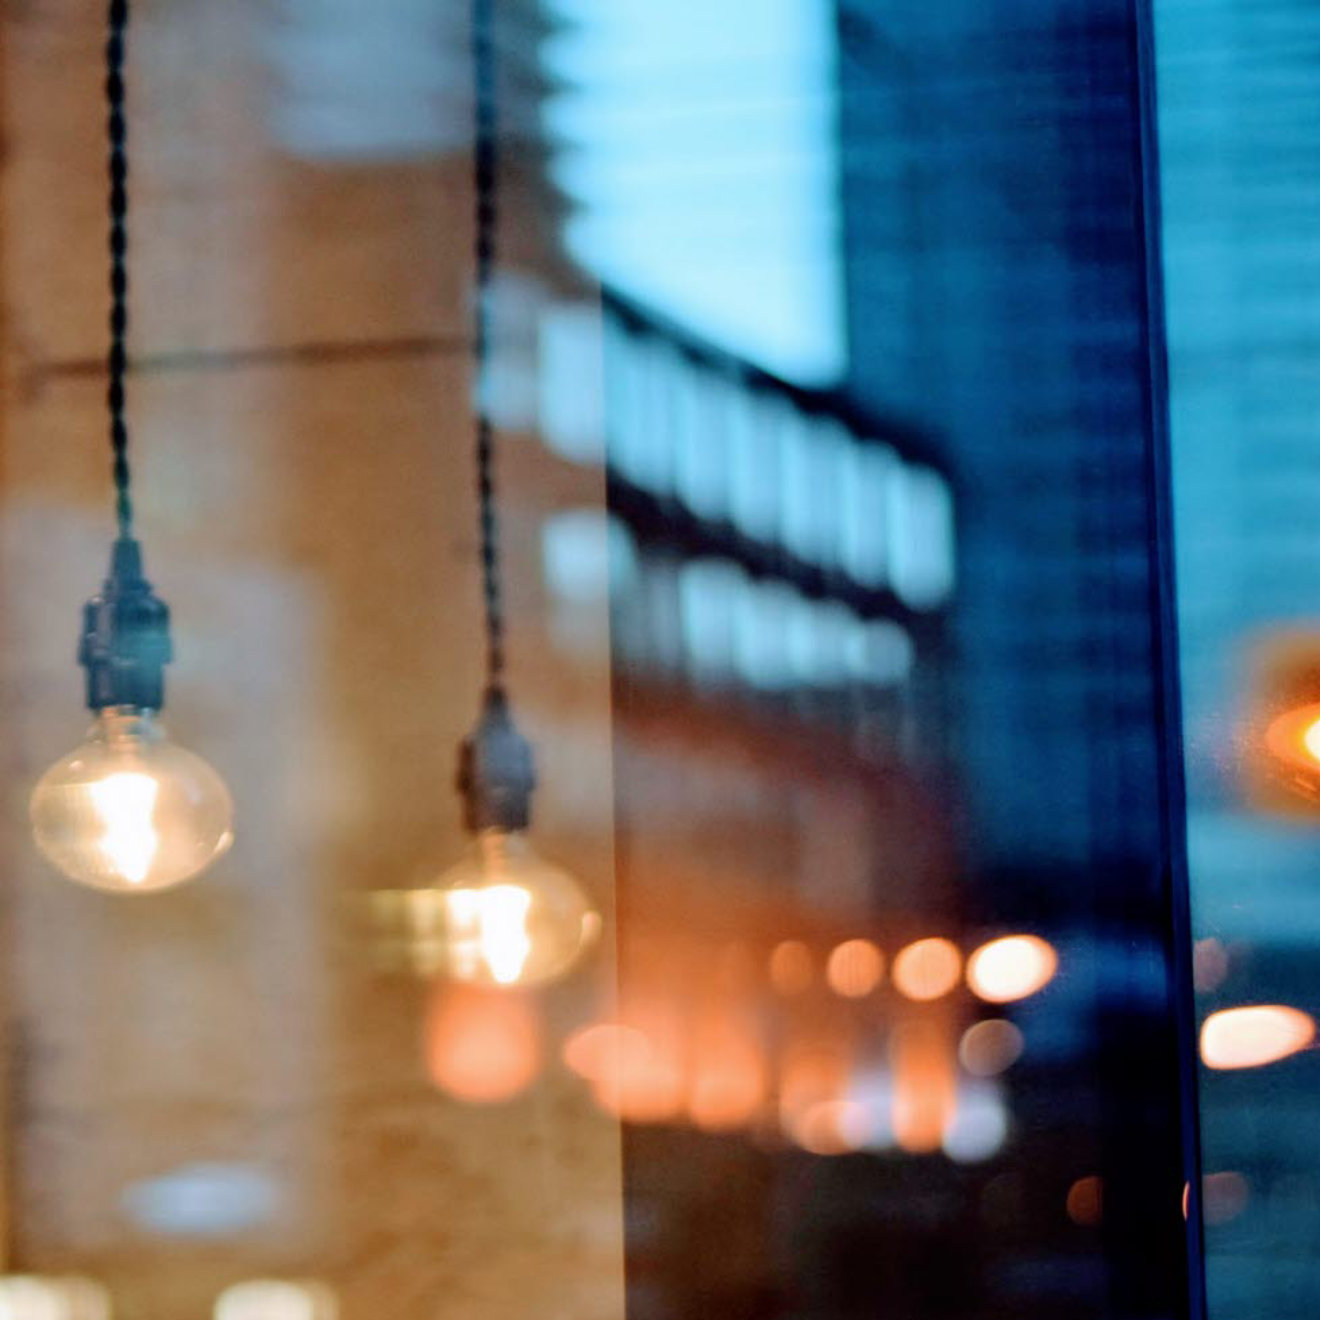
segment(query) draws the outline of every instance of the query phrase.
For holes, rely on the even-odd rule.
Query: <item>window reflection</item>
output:
[[[515,690],[538,752],[537,830],[603,912],[602,939],[561,983],[537,989],[456,981],[456,938],[513,982],[528,953],[531,900],[456,913],[410,885],[457,855],[461,831],[449,785],[479,657],[470,462],[467,9],[459,3],[245,0],[234,7],[149,6],[133,71],[144,247],[133,394],[145,472],[141,512],[192,609],[177,620],[188,716],[241,798],[242,835],[211,879],[134,911],[52,888],[17,834],[9,858],[11,1269],[0,1296],[16,1320],[136,1316],[292,1320],[559,1315],[585,1320],[836,1320],[1179,1315],[1186,1283],[1178,1198],[1184,1182],[1167,951],[1167,862],[1148,534],[1152,522],[1133,30],[1112,7],[744,0],[649,5],[553,0],[499,5],[504,152],[493,380]],[[100,405],[99,163],[78,110],[99,77],[99,15],[39,0],[5,13],[7,347],[0,629],[14,802],[69,700],[67,621],[50,602],[77,597],[102,529],[101,452],[82,445]],[[1206,1068],[1242,1086],[1310,1066],[1301,937],[1267,960],[1223,909],[1198,927]],[[1193,817],[1193,855],[1235,896],[1266,858],[1305,878],[1308,825],[1242,822],[1238,770],[1198,762],[1215,809]],[[1202,1184],[1208,1224],[1244,1232],[1265,1207],[1309,1198],[1224,1145]],[[1259,807],[1294,791],[1264,759],[1242,772]],[[1220,633],[1188,647],[1223,690]],[[1236,475],[1199,453],[1187,492]],[[1283,778],[1305,777],[1306,724]]]
[[[1316,67],[1299,50],[1316,32],[1317,13],[1302,2],[1232,10],[1162,1],[1154,6],[1158,59],[1174,495],[1188,804],[1188,842],[1200,1054],[1201,1149],[1209,1311],[1299,1315],[1320,1302],[1320,1271],[1309,1245],[1320,1217],[1316,1153],[1308,1113],[1315,1091],[1316,962],[1320,931],[1316,885],[1319,777],[1313,728],[1320,715],[1316,628],[1313,422],[1317,401],[1312,347],[1320,305],[1314,228],[1306,221],[1316,153],[1302,122],[1320,90]]]

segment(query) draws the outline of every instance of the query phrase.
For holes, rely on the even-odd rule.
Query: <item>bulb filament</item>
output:
[[[159,837],[153,825],[153,817],[159,786],[153,777],[139,772],[116,772],[88,786],[94,810],[103,826],[98,846],[115,872],[131,884],[141,884],[148,876],[159,845]]]
[[[497,984],[509,985],[519,981],[532,949],[532,942],[526,924],[533,896],[522,886],[504,883],[478,888],[461,888],[449,892],[450,948],[455,973],[461,978],[470,978],[479,973],[483,964]]]

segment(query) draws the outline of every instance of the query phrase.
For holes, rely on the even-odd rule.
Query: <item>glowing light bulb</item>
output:
[[[141,884],[149,872],[159,847],[159,836],[152,824],[159,784],[149,775],[133,771],[113,772],[104,779],[87,785],[96,815],[105,826],[98,846],[118,873],[132,884]]]
[[[468,855],[439,879],[445,900],[447,972],[455,980],[504,986],[542,985],[567,973],[599,934],[600,918],[579,885],[565,872],[538,857],[521,832],[490,829],[479,832]]]
[[[227,850],[232,841],[232,802],[222,779],[203,759],[173,744],[152,711],[113,706],[100,712],[84,743],[49,769],[34,789],[30,809],[36,842],[45,856],[69,878],[97,889],[127,893],[151,892],[177,885],[200,873]]]

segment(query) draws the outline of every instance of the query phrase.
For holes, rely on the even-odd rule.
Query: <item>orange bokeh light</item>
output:
[[[1320,703],[1312,703],[1292,709],[1274,719],[1266,729],[1265,740],[1268,750],[1278,758],[1309,770],[1320,769]]]
[[[537,1001],[526,992],[440,981],[430,1003],[426,1030],[426,1049],[429,1074],[437,1086],[459,1099],[475,1104],[491,1104],[511,1099],[529,1086],[540,1072],[542,1052],[541,1026]]]
[[[791,997],[804,993],[813,983],[815,972],[813,955],[805,943],[795,940],[785,940],[774,947],[769,960],[769,976],[773,988],[782,995]]]
[[[1068,1217],[1076,1224],[1083,1227],[1096,1227],[1101,1223],[1103,1216],[1103,1181],[1098,1175],[1091,1175],[1079,1179],[1073,1183],[1067,1194],[1066,1207]]]
[[[856,1102],[844,1100],[816,1102],[795,1116],[788,1125],[789,1134],[794,1142],[809,1153],[825,1156],[846,1154],[860,1149],[866,1141],[870,1124],[866,1107]]]
[[[829,955],[826,967],[826,980],[836,994],[846,998],[861,998],[871,993],[879,984],[883,975],[883,957],[877,946],[867,939],[851,939],[836,946]]]
[[[1048,942],[1034,935],[1018,934],[995,939],[979,947],[968,960],[967,979],[969,986],[978,997],[989,1003],[1006,1003],[1020,1000],[1036,993],[1052,980],[1057,970],[1058,958],[1056,951]]]
[[[900,951],[894,960],[892,976],[896,988],[907,998],[917,1001],[930,1001],[940,998],[951,991],[957,983],[961,972],[961,956],[956,946],[949,940],[937,936],[915,941]]]
[[[779,1114],[782,1128],[795,1142],[804,1114],[821,1105],[843,1102],[846,1094],[852,1065],[852,1051],[845,1037],[802,1036],[786,1046],[780,1058],[778,1081]]]
[[[594,1056],[590,1045],[586,1048],[587,1062],[597,1073],[591,1079],[594,1098],[603,1110],[619,1118],[638,1123],[655,1123],[671,1118],[681,1110],[688,1085],[682,1020],[674,1007],[658,1000],[630,1005],[621,1032],[613,1037],[613,1048],[601,1050],[598,1036]],[[579,1042],[578,1062],[583,1063]]]
[[[1195,942],[1193,953],[1193,976],[1195,989],[1201,993],[1210,993],[1219,988],[1227,978],[1230,970],[1229,952],[1218,938],[1210,937]]]
[[[1219,1070],[1241,1069],[1263,1066],[1283,1059],[1306,1048],[1313,1042],[1316,1032],[1316,1023],[1308,1013],[1283,1005],[1257,1005],[1227,1009],[1211,1014],[1203,1023],[1200,1035],[1200,1056],[1207,1067]]]
[[[1240,1173],[1228,1171],[1208,1174],[1202,1180],[1202,1212],[1205,1222],[1210,1225],[1221,1225],[1236,1219],[1246,1209],[1250,1194],[1247,1181]]]
[[[565,1042],[562,1053],[565,1066],[587,1081],[597,1081],[622,1067],[637,1066],[645,1060],[650,1048],[645,1036],[636,1029],[620,1023],[606,1022],[586,1026],[573,1033]]]
[[[1024,1046],[1024,1038],[1019,1028],[1005,1019],[988,1019],[974,1024],[965,1031],[959,1044],[959,1058],[965,1070],[974,1076],[992,1077],[1003,1073],[1021,1056]]]
[[[895,1139],[900,1148],[909,1153],[928,1153],[939,1149],[956,1109],[956,1072],[953,1046],[938,1025],[928,1022],[910,1022],[897,1027],[891,1037],[890,1048],[894,1089],[893,1100],[893,1127]]]

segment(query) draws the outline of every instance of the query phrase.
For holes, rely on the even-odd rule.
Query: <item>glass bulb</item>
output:
[[[202,758],[173,744],[152,711],[115,706],[100,712],[84,743],[52,766],[37,784],[29,806],[36,842],[49,861],[75,881],[110,892],[147,892],[172,887],[198,874],[228,849],[232,841],[232,802],[224,781]]]
[[[440,877],[438,884],[444,898],[448,974],[458,981],[508,986],[540,985],[566,974],[598,935],[601,919],[574,878],[537,856],[522,833],[491,829],[478,833],[467,856]]]

